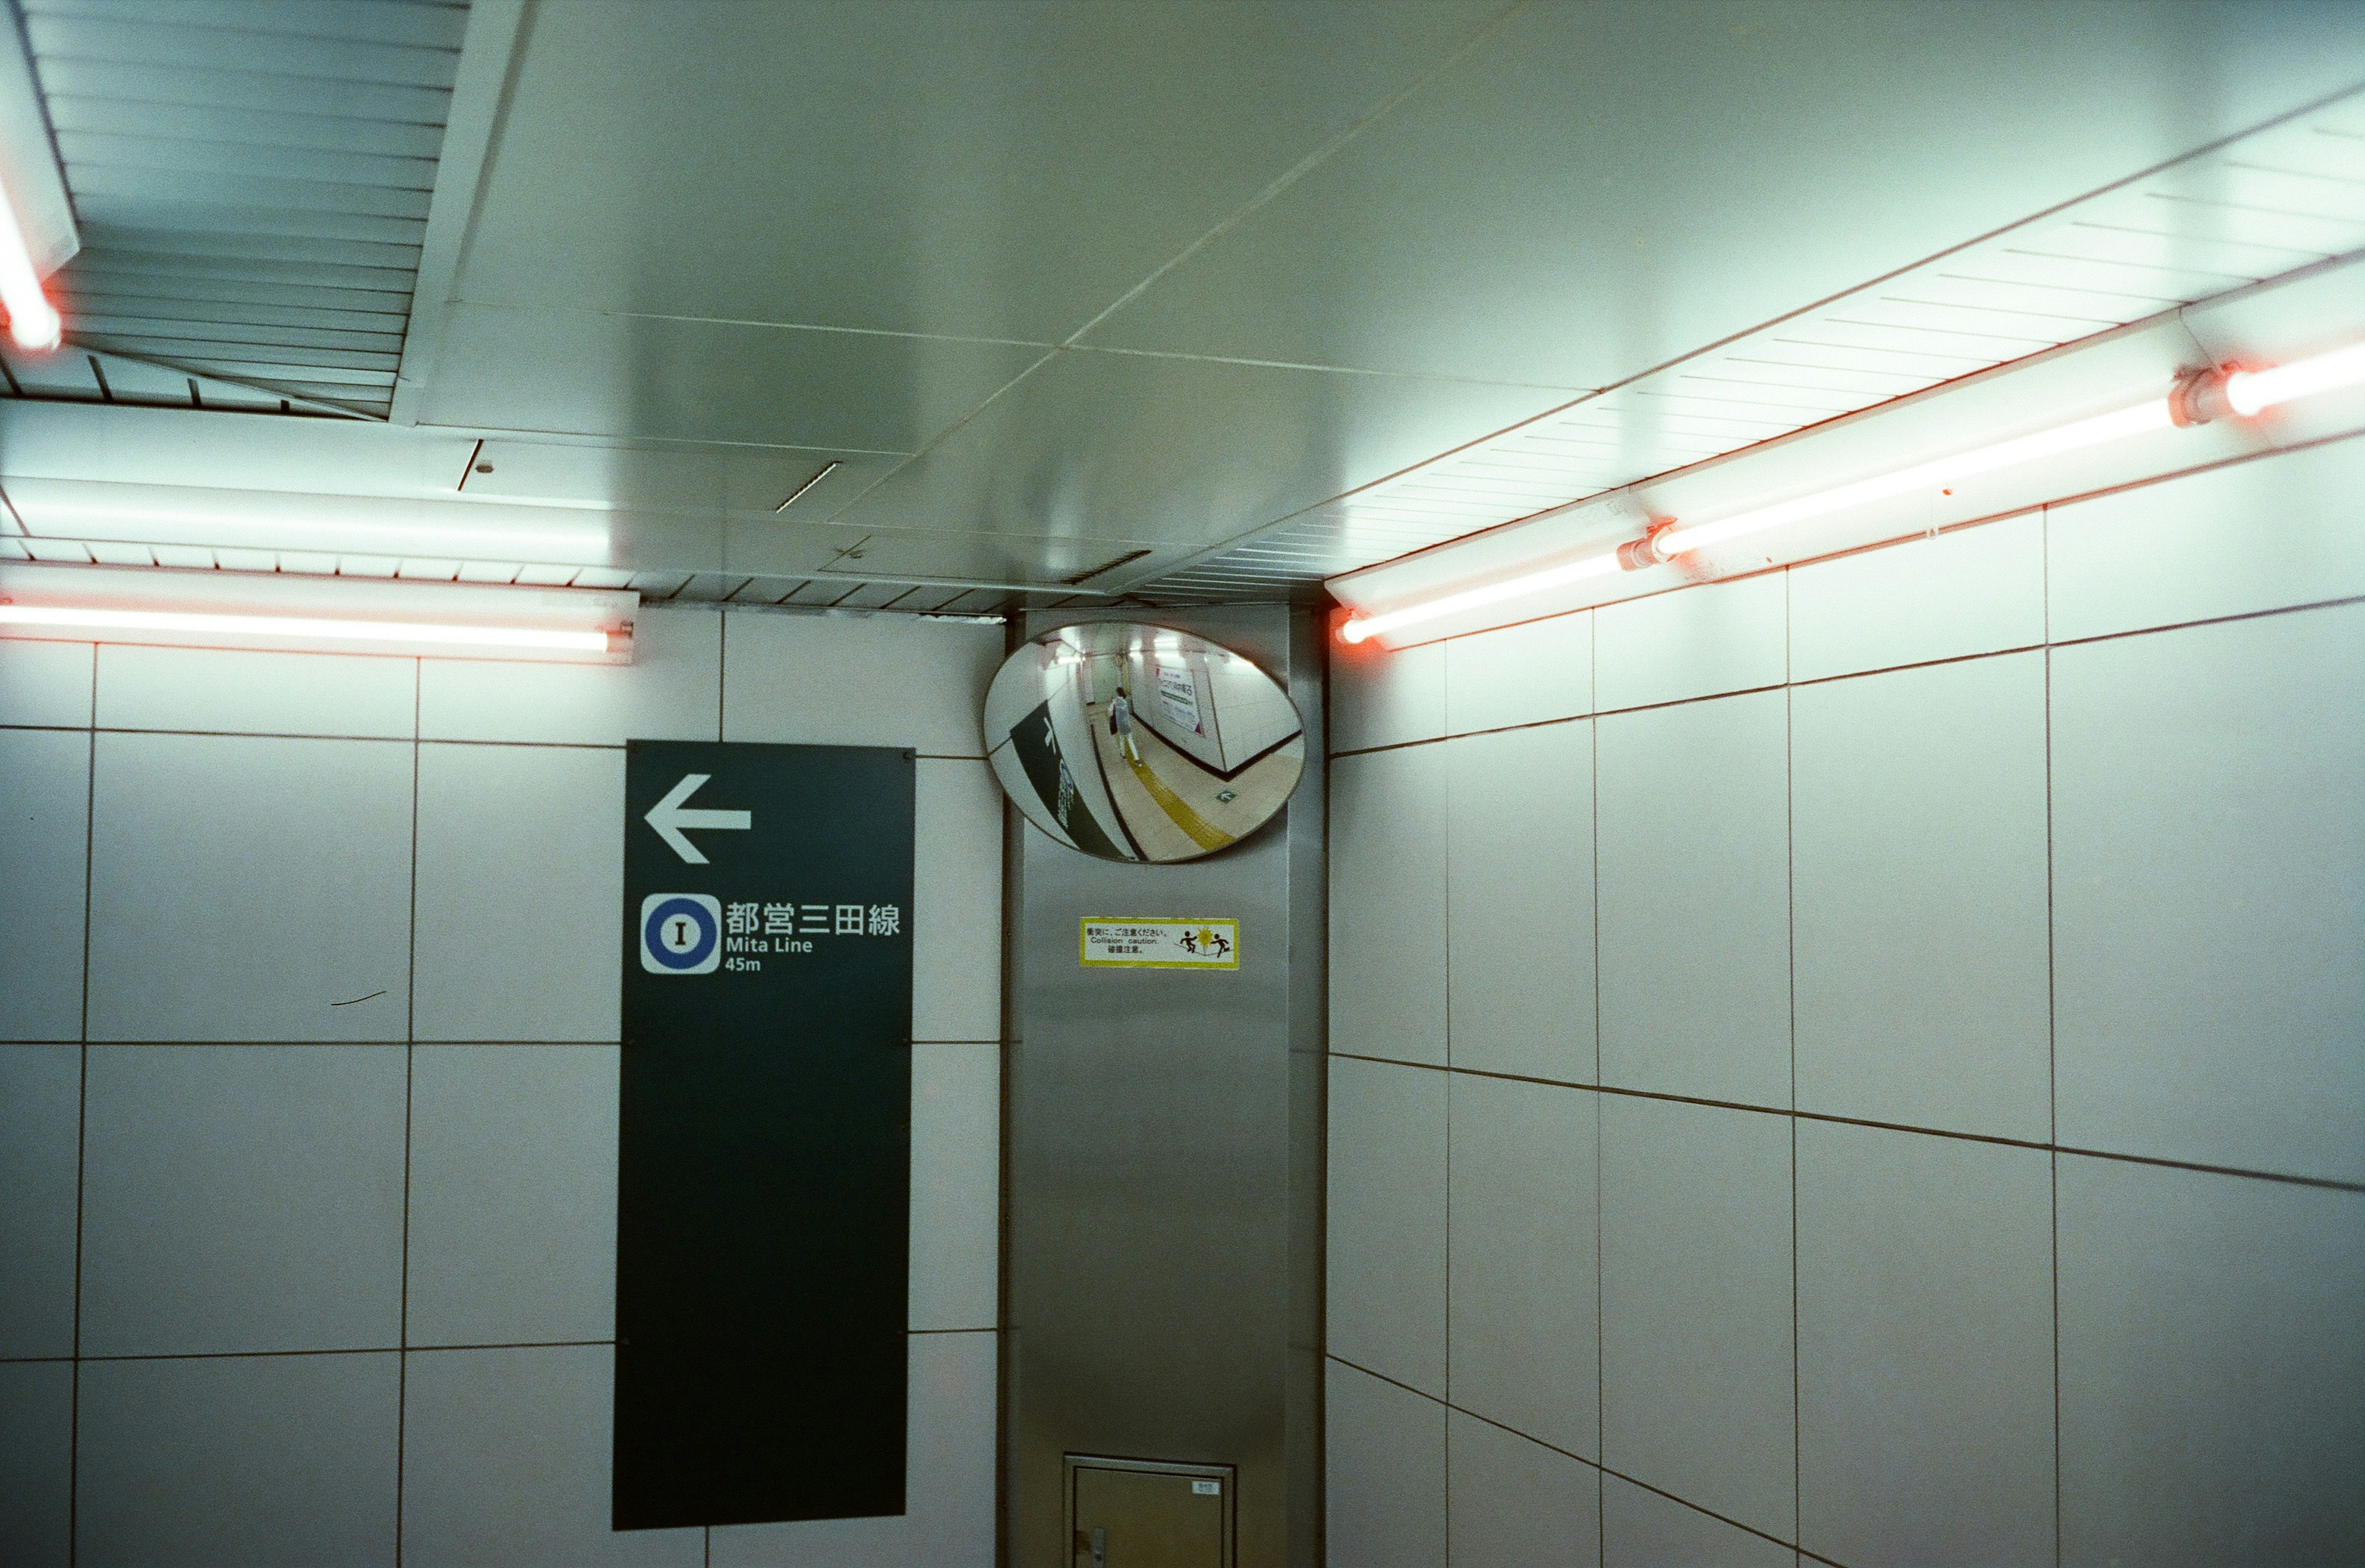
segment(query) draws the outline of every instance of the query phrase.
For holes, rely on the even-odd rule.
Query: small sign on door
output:
[[[1129,919],[1088,916],[1082,921],[1081,962],[1085,967],[1237,969],[1239,966],[1239,921],[1235,918],[1150,917]]]

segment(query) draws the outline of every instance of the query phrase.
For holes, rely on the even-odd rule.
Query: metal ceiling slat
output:
[[[2231,160],[2160,181],[2158,189],[2182,197],[2294,216],[2354,220],[2365,219],[2365,185],[2276,169],[2247,166]]]
[[[244,70],[203,70],[62,58],[38,58],[37,68],[46,96],[199,107],[245,108],[263,104],[290,113],[347,114],[357,118],[443,126],[451,95],[446,88],[317,80]]]
[[[2043,340],[1960,330],[1913,326],[1889,322],[1861,322],[1835,316],[1793,326],[1779,341],[1785,343],[1825,344],[1975,355],[1985,364],[2000,364],[2047,346]]]
[[[93,317],[103,316],[117,319],[167,319],[185,324],[238,325],[258,330],[281,329],[323,330],[392,335],[398,342],[407,326],[407,313],[400,311],[367,311],[215,299],[194,293],[178,297],[128,293],[93,285],[88,278],[78,278],[71,297],[76,319],[86,325]]]
[[[2324,259],[2326,253],[2299,247],[2270,245],[2246,241],[2167,233],[2089,220],[2060,225],[2010,252],[2020,255],[2125,262],[2165,268],[2210,267],[2237,276],[2265,278]]]
[[[2290,193],[2300,199],[2306,210],[2320,210],[2365,217],[2365,184],[2345,162],[2320,161],[2289,154],[2297,149],[2278,148],[2270,152],[2231,161],[2227,166],[2238,172],[2246,187],[2255,179],[2265,179],[2269,190]]]
[[[151,201],[75,191],[77,210],[96,222],[139,228],[151,244],[196,236],[216,236],[234,241],[252,249],[264,235],[275,241],[311,241],[325,245],[378,244],[408,251],[413,270],[425,228],[423,221],[331,212],[308,212],[266,207],[193,205],[166,207]]]
[[[430,190],[126,166],[68,163],[65,175],[80,207],[101,199],[120,208],[136,202],[153,215],[146,220],[152,226],[170,214],[192,212],[264,215],[297,232],[414,242],[423,232]],[[213,227],[184,221],[174,227]],[[381,230],[377,224],[400,224]]]
[[[2050,287],[1977,276],[1966,269],[1917,277],[1884,294],[1884,299],[1915,304],[1967,306],[1978,309],[2013,312],[2060,322],[2063,330],[2079,335],[2145,316],[2181,301],[2172,295],[2103,292],[2068,286]]]
[[[292,182],[332,185],[378,185],[407,191],[432,191],[437,162],[433,157],[395,157],[286,143],[267,144],[217,140],[192,136],[159,137],[120,131],[60,130],[56,135],[60,153],[70,171],[106,168],[151,171],[169,170],[277,185]]]
[[[167,20],[117,20],[92,15],[33,12],[25,17],[26,33],[36,56],[211,71],[253,72],[259,67],[275,74],[324,81],[414,87],[450,87],[456,73],[458,50],[265,31],[234,26],[187,25],[174,12]]]
[[[401,330],[364,331],[234,321],[220,323],[200,320],[188,316],[173,319],[113,315],[85,310],[75,318],[76,333],[95,337],[241,345],[279,350],[323,350],[391,355],[398,360],[402,341]]]
[[[2272,274],[2269,272],[2229,273],[2158,261],[2075,256],[2058,252],[2040,256],[2012,250],[2000,250],[1976,256],[1958,270],[1959,274],[1988,280],[2027,284],[2053,289],[2083,287],[2102,297],[2121,295],[2166,301],[2188,301],[2206,297]]]
[[[1944,377],[1878,371],[1805,365],[1777,365],[1728,359],[1697,373],[1676,376],[1674,384],[1684,392],[1709,396],[1758,396],[1777,388],[1803,397],[1824,393],[1877,400],[1903,395],[1933,385]]]
[[[454,50],[459,48],[465,29],[466,6],[422,3],[418,0],[22,0],[27,14],[120,20],[140,25],[174,24]]]
[[[1477,497],[1516,500],[1552,494],[1558,487],[1529,479],[1485,471],[1475,465],[1455,465],[1449,468],[1422,472],[1419,477],[1391,489],[1391,495],[1408,499],[1451,501],[1459,497]]]
[[[391,375],[398,363],[398,353],[339,350],[306,350],[300,361],[273,351],[273,346],[150,335],[117,338],[91,332],[93,342],[119,342],[125,352],[185,362],[203,362],[245,367],[233,375],[285,381],[298,375],[319,381],[365,384],[379,375]]]
[[[301,248],[309,254],[257,254],[254,241],[236,249],[226,241],[237,237],[179,236],[178,249],[158,250],[143,237],[129,236],[106,226],[84,223],[86,251],[71,263],[77,274],[93,271],[107,277],[147,278],[267,291],[252,297],[297,299],[308,290],[321,289],[401,300],[406,310],[415,279],[408,263],[391,264],[405,255],[415,262],[415,250],[364,251],[344,243],[306,241]]]
[[[694,576],[671,596],[677,599],[694,602],[719,603],[728,600],[731,595],[751,579],[736,574],[701,573]]]
[[[372,409],[382,415],[390,402],[393,378],[387,377],[369,385],[340,385],[285,378],[278,383],[285,394],[291,398],[299,396],[318,401]]]
[[[2013,357],[2087,335],[2116,323],[2104,319],[2039,316],[1959,304],[1925,302],[1888,296],[1850,302],[1845,314],[1834,313],[1829,320],[1864,325],[1945,330],[2017,340],[2025,345]]]
[[[269,108],[242,109],[61,96],[50,101],[51,124],[62,139],[69,133],[128,136],[251,148],[297,148],[382,157],[436,160],[443,133],[440,125],[346,115],[286,113]]]
[[[35,397],[96,398],[102,395],[86,359],[80,353],[63,353],[39,355],[15,353],[5,356],[10,380],[23,392]]]
[[[919,613],[930,613],[942,610],[958,600],[978,590],[918,588],[897,604],[895,608]]]
[[[797,588],[802,586],[802,579],[758,577],[750,578],[731,595],[727,602],[735,605],[776,605]]]
[[[1799,339],[1771,341],[1761,349],[1731,357],[1731,364],[1805,366],[1868,370],[1892,370],[1933,380],[1951,379],[1996,362],[1990,359],[1968,353],[1937,353],[1898,348],[1829,343]]]

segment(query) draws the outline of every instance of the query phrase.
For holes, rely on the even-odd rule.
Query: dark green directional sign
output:
[[[902,1514],[904,1510],[909,1132],[914,756],[909,749],[633,741],[627,750],[613,1523],[620,1529]]]

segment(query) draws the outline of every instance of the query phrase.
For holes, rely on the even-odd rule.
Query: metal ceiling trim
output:
[[[479,195],[514,89],[531,25],[533,0],[473,0],[461,48],[411,297],[409,317],[387,417],[391,424],[419,425],[427,388],[442,350],[461,260],[476,224]]]
[[[72,345],[111,357],[168,370],[185,375],[237,386],[272,397],[309,412],[369,423],[385,423],[383,416],[368,409],[321,398],[272,382],[223,374],[219,365],[158,356],[123,347],[103,336],[70,333],[66,341]]]
[[[953,577],[918,576],[891,573],[851,573],[816,569],[792,574],[797,579],[839,581],[861,585],[886,585],[1086,596],[1113,599],[1121,597],[1126,589],[1082,588],[1061,582],[1034,583]]]

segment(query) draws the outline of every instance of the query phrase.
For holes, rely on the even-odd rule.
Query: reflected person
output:
[[[1133,709],[1126,687],[1119,685],[1108,706],[1108,720],[1112,734],[1117,738],[1121,750],[1130,763],[1139,767],[1142,761],[1134,734]]]

